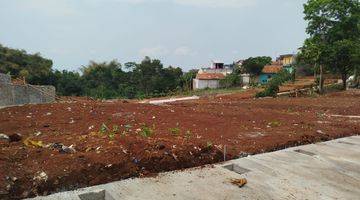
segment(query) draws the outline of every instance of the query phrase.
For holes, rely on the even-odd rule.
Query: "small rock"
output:
[[[240,152],[239,154],[239,158],[248,157],[250,154],[246,152]]]
[[[73,145],[69,146],[69,147],[64,145],[61,143],[53,143],[48,146],[51,149],[57,150],[61,153],[67,153],[71,154],[76,152],[75,147],[74,149]]]
[[[9,136],[9,141],[12,142],[18,142],[22,140],[22,135],[18,133],[16,133]]]
[[[62,153],[67,153],[71,154],[76,152],[75,148],[72,146],[74,145],[72,145],[68,147],[64,145],[63,145],[61,150],[59,151]]]
[[[39,131],[38,131],[33,134],[36,136],[40,136],[42,133]]]
[[[165,149],[165,145],[162,143],[161,143],[157,145],[157,148],[160,150]]]
[[[48,179],[48,176],[44,171],[40,172],[40,171],[36,173],[33,179],[34,180],[41,182],[44,181],[45,183]]]
[[[6,141],[10,140],[9,136],[8,136],[4,134],[0,134],[0,140],[8,140]]]

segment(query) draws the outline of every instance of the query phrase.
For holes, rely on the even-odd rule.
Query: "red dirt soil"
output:
[[[73,103],[58,103],[42,105],[30,105],[0,109],[0,132],[9,135],[20,132],[24,141],[14,142],[0,141],[0,199],[17,199],[90,186],[133,177],[149,176],[156,173],[216,163],[223,161],[223,147],[227,146],[227,160],[248,155],[276,150],[298,145],[328,140],[360,133],[360,119],[335,116],[330,115],[360,115],[360,92],[355,90],[327,95],[317,98],[291,98],[257,99],[249,98],[254,91],[210,98],[204,98],[195,101],[179,102],[157,106],[145,104],[129,103],[120,101],[108,102],[97,102],[83,99]],[[44,146],[50,143],[62,143],[67,146],[73,145],[76,153],[62,153]],[[44,145],[38,148],[24,145],[26,137],[35,142],[41,141]],[[109,128],[101,131],[103,123]],[[141,136],[143,135],[153,133],[150,137]],[[37,176],[42,172],[43,178]]]

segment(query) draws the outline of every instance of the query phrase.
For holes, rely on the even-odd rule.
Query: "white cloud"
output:
[[[192,56],[196,54],[196,52],[194,52],[190,47],[184,46],[183,46],[176,48],[174,51],[174,55],[177,56]]]
[[[164,56],[169,54],[169,50],[165,47],[161,46],[158,46],[154,47],[150,47],[144,48],[139,51],[140,56],[145,57],[145,56],[154,57],[159,57]]]

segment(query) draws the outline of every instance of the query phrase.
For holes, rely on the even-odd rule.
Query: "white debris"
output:
[[[90,130],[94,129],[94,125],[93,125],[88,128]]]
[[[74,149],[74,145],[71,145],[68,147],[64,145],[62,147],[62,151],[66,153],[70,153],[71,154],[76,152],[75,147]]]
[[[191,96],[193,97],[189,97],[175,98],[166,99],[156,100],[151,101],[147,102],[150,104],[159,105],[166,103],[169,103],[179,101],[197,100],[201,98],[198,96]]]
[[[9,140],[10,139],[9,136],[8,136],[4,134],[0,134],[0,140]]]
[[[49,112],[45,114],[48,116],[53,115],[51,114],[53,113]]]
[[[43,171],[41,172],[37,172],[34,177],[33,180],[40,181],[38,182],[44,181],[45,183],[48,179],[48,175]]]
[[[38,131],[33,134],[36,136],[40,136],[42,133],[39,131]]]

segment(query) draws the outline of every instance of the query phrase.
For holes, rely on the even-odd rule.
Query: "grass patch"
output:
[[[154,127],[155,129],[154,124],[152,128],[147,126],[148,125],[144,124],[141,126],[141,130],[139,132],[140,135],[144,137],[151,137],[154,133]]]

